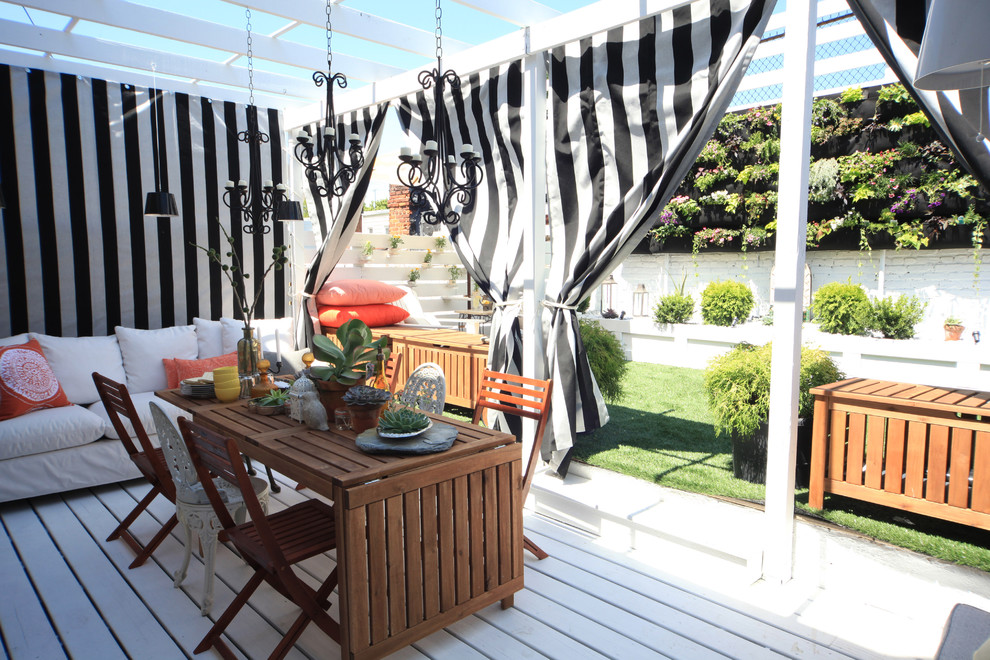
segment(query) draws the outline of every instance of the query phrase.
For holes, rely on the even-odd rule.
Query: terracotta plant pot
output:
[[[946,324],[944,325],[945,341],[956,341],[961,340],[961,335],[965,329],[964,325]]]
[[[377,404],[375,405],[347,405],[347,408],[351,415],[351,423],[352,429],[355,433],[359,433],[377,426],[381,412],[385,404]]]
[[[321,404],[323,405],[327,412],[328,420],[334,420],[334,411],[338,408],[343,408],[348,405],[343,401],[343,397],[351,385],[343,385],[335,381],[325,381],[317,379],[313,379],[318,391]]]

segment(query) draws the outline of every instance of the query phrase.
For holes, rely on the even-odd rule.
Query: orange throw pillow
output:
[[[225,355],[195,360],[189,360],[178,358],[169,360],[165,359],[166,374],[169,379],[167,386],[171,389],[177,388],[183,380],[199,377],[219,367],[237,365],[237,351]],[[173,363],[174,371],[170,371],[168,361]]]
[[[315,298],[318,305],[335,306],[350,306],[392,303],[400,299],[405,295],[406,291],[390,284],[373,280],[350,279],[352,280],[327,281],[317,293]]]
[[[35,410],[59,407],[71,405],[44,355],[39,343],[35,338],[24,344],[10,346],[0,349],[0,421],[10,419]]]
[[[335,328],[352,319],[360,319],[370,327],[380,327],[392,325],[400,322],[409,316],[409,311],[390,304],[369,304],[365,305],[324,307],[320,308],[319,318],[322,325]]]

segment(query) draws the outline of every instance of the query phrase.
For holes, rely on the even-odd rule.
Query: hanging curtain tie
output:
[[[542,303],[543,307],[562,309],[570,311],[575,311],[578,309],[578,305],[567,305],[550,301],[544,300]]]
[[[493,302],[491,306],[498,308],[513,306],[518,306],[523,302],[517,299],[517,300],[508,301],[500,302]]]

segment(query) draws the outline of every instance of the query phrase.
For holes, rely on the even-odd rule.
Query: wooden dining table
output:
[[[503,608],[512,606],[513,594],[523,587],[522,460],[521,447],[512,435],[446,417],[431,415],[435,423],[449,424],[458,430],[453,446],[444,452],[422,455],[368,454],[356,447],[354,431],[315,431],[285,415],[260,415],[248,411],[246,399],[224,404],[214,399],[189,399],[176,390],[157,391],[156,395],[190,413],[194,421],[234,438],[242,452],[333,501],[337,536],[338,600],[342,659],[380,658],[500,600]]]

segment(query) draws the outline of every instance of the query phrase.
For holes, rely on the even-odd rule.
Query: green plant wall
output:
[[[962,169],[902,85],[895,84],[867,89],[852,88],[834,96],[816,98],[813,102],[807,243],[809,248],[835,249],[981,247],[990,214],[987,191]],[[780,121],[780,104],[726,115],[655,224],[649,236],[649,251],[747,250],[773,247],[776,219]]]

